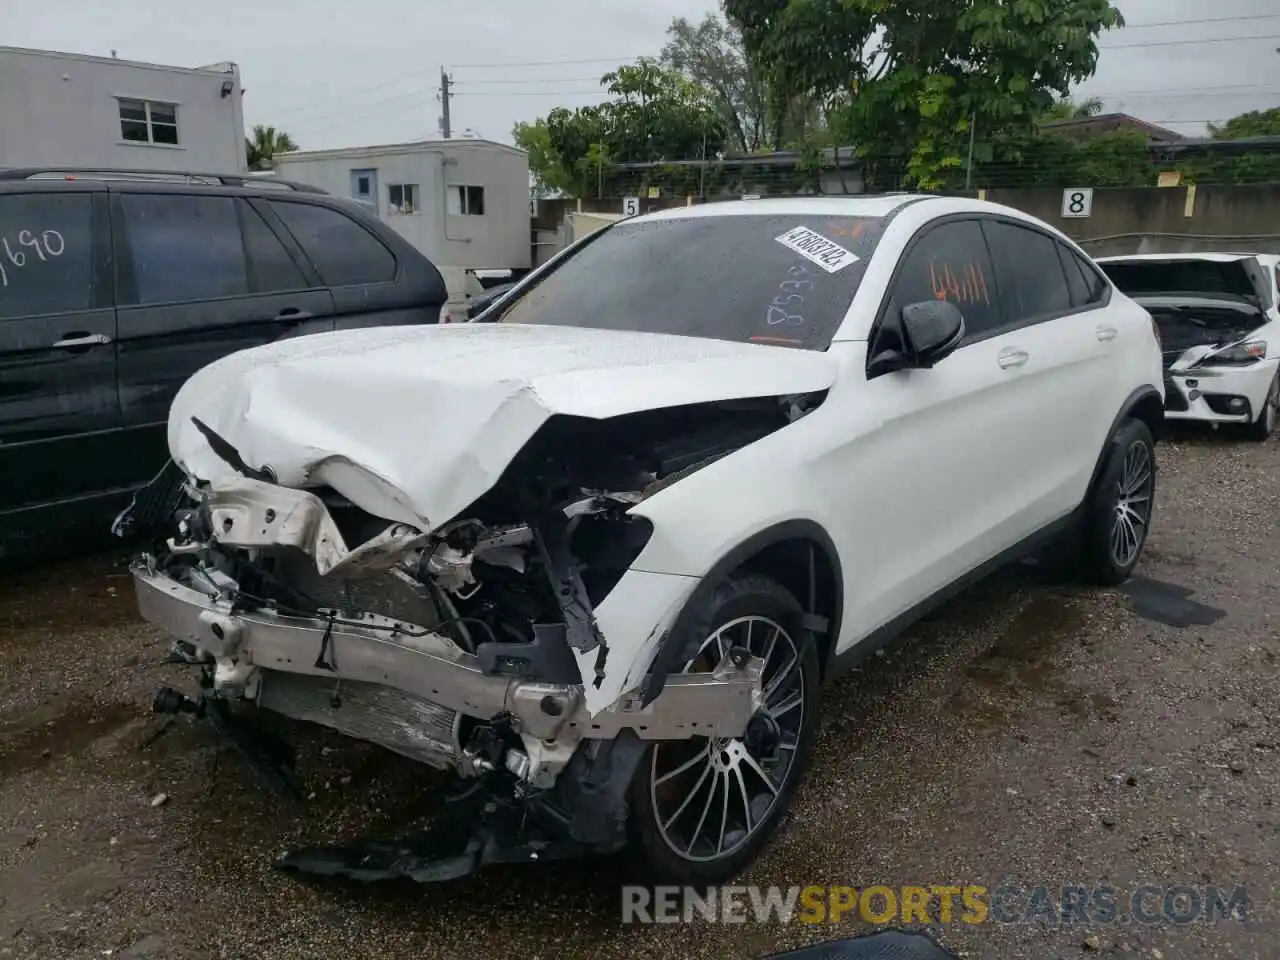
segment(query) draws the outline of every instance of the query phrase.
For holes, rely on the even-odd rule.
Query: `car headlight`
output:
[[[1210,354],[1198,361],[1194,366],[1227,365],[1246,365],[1254,363],[1265,358],[1267,353],[1267,342],[1258,340],[1251,340],[1232,345],[1221,350]]]

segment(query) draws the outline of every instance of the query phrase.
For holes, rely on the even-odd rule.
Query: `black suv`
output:
[[[100,523],[167,462],[166,421],[172,399],[189,374],[233,351],[291,336],[351,327],[438,322],[447,294],[441,273],[403,238],[357,205],[304,185],[266,178],[159,172],[0,169],[0,560],[55,541],[71,524]]]

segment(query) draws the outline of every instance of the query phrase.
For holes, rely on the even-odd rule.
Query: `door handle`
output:
[[[1099,341],[1107,341],[1115,339],[1118,335],[1118,330],[1114,327],[1106,325],[1099,325],[1096,329],[1096,336]]]
[[[65,335],[60,339],[52,344],[52,348],[74,348],[108,344],[112,342],[112,338],[102,333],[91,334],[80,331],[75,331]]]
[[[1013,347],[1001,350],[997,357],[997,362],[1002,369],[1008,369],[1024,365],[1029,360],[1029,355],[1026,351]]]
[[[288,307],[281,310],[275,319],[279,321],[300,322],[312,318],[313,314],[292,307]]]

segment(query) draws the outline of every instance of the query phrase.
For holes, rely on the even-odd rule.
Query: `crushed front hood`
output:
[[[188,473],[208,482],[228,482],[237,476],[192,423],[194,416],[232,444],[251,467],[268,469],[287,487],[330,486],[369,513],[428,529],[445,522],[493,486],[509,462],[549,417],[562,414],[595,419],[701,402],[804,393],[829,388],[836,377],[836,361],[824,353],[698,338],[566,327],[495,324],[462,324],[362,329],[290,339],[230,355],[200,370],[182,386],[171,408],[167,437],[173,459]]]

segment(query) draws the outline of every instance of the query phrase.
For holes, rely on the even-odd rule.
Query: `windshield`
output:
[[[507,323],[556,325],[673,334],[825,350],[842,321],[885,225],[883,218],[752,214],[692,217],[621,223],[592,238],[508,306],[496,320]]]

